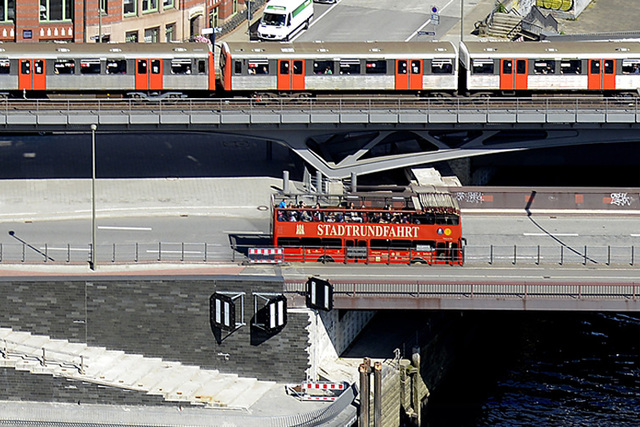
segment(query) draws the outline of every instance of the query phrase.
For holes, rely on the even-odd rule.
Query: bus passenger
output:
[[[312,217],[309,212],[308,210],[303,210],[301,216],[302,221],[305,222],[310,222],[312,221]]]

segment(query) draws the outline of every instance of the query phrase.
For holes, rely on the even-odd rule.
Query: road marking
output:
[[[523,233],[523,236],[532,237],[544,237],[548,236],[563,237],[577,237],[580,235],[577,233]]]
[[[640,237],[640,234],[630,234],[631,237]]]
[[[427,26],[427,25],[431,23],[431,19],[429,19],[425,22],[406,39],[405,38],[405,42],[409,41],[413,38],[417,36],[417,33]],[[450,0],[447,4],[442,7],[439,12],[440,13],[450,5],[453,1],[454,0]]]
[[[116,226],[98,226],[98,229],[107,230],[129,231],[152,231],[152,227],[138,227]]]

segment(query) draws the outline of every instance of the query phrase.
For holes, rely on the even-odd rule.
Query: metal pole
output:
[[[99,26],[98,43],[102,43],[102,16],[103,0],[99,0],[98,14],[99,20]]]
[[[381,427],[382,425],[382,364],[379,362],[375,362],[374,367],[374,427]]]
[[[461,42],[465,41],[464,40],[464,0],[461,0],[461,18],[460,32]]]
[[[92,240],[91,257],[90,266],[91,270],[96,270],[96,248],[97,250],[96,241],[96,197],[95,192],[96,170],[96,150],[95,133],[97,128],[97,124],[91,124],[92,140],[92,146],[91,150],[92,156],[92,186],[91,190],[92,208]]]
[[[369,418],[370,396],[370,385],[369,381],[370,366],[366,363],[362,363],[359,367],[360,396],[360,408],[359,427],[369,427]]]

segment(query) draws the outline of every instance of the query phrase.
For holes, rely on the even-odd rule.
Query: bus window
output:
[[[431,251],[434,249],[435,245],[435,241],[413,241],[412,244],[412,248],[417,251]]]
[[[341,239],[337,239],[325,238],[327,239],[322,239],[322,246],[325,247],[340,248],[343,246],[342,241]]]
[[[300,247],[300,239],[296,238],[289,238],[281,237],[283,238],[279,238],[276,244],[276,246],[289,247]]]
[[[435,215],[432,213],[417,213],[419,214],[414,214],[412,218],[412,222],[415,224],[423,224],[430,225],[435,224]]]
[[[302,238],[301,241],[301,246],[305,248],[320,248],[321,246],[321,239],[319,238]]]
[[[391,249],[404,250],[408,250],[412,245],[412,241],[408,240],[391,240],[390,245]]]
[[[373,239],[370,241],[370,245],[371,249],[378,250],[387,250],[389,247],[390,241],[385,239]]]

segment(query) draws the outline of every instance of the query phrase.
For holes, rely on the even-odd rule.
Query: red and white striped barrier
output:
[[[283,263],[283,256],[284,252],[282,248],[249,248],[248,254],[250,263]]]
[[[347,383],[343,382],[341,383],[323,382],[310,382],[301,384],[302,389],[325,390],[335,390],[342,391],[346,390]]]

